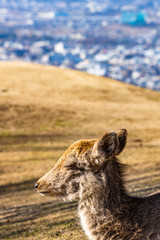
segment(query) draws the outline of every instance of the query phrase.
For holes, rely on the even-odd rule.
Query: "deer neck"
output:
[[[97,176],[93,175],[93,173],[87,174],[86,178],[84,183],[81,183],[81,190],[79,206],[79,214],[81,221],[82,226],[85,232],[89,239],[95,240],[102,239],[98,236],[106,234],[106,229],[111,232],[111,229],[115,223],[115,215],[119,216],[125,213],[130,211],[126,209],[127,204],[125,204],[129,198],[126,193],[123,184],[122,176],[121,167],[117,162],[109,162],[101,172],[97,174]],[[102,226],[104,224],[104,229]],[[105,230],[103,234],[103,229]]]

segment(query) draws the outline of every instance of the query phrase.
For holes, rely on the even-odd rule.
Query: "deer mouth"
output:
[[[60,194],[56,193],[58,192],[50,191],[39,191],[37,192],[44,196],[58,197],[59,197]]]
[[[40,192],[42,191],[38,191],[41,195],[45,196],[50,195],[50,193],[45,191]]]
[[[55,192],[54,191],[48,192],[50,191],[38,191],[38,193],[39,193],[43,196],[52,197],[59,198],[63,198],[63,200],[66,196],[64,194]]]

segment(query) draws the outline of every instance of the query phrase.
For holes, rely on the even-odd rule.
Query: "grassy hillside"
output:
[[[53,167],[55,163],[64,151],[72,142],[81,138],[96,138],[101,136],[104,132],[112,129],[125,128],[128,130],[128,143],[125,150],[120,157],[124,163],[128,163],[128,168],[126,180],[130,194],[139,196],[146,195],[150,193],[160,191],[160,93],[136,87],[106,78],[93,76],[81,72],[34,64],[22,63],[0,62],[0,177],[0,193],[1,197],[0,206],[1,211],[0,220],[0,239],[23,239],[38,240],[43,239],[73,240],[86,239],[79,225],[76,213],[76,203],[66,203],[50,198],[45,198],[36,193],[34,189],[34,184],[37,179]]]

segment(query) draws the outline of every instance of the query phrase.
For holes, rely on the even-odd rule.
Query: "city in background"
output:
[[[105,76],[136,85],[160,91],[160,0],[136,0],[132,1],[122,0],[34,0],[0,0],[0,61],[13,60],[20,60],[29,61],[85,71],[89,73],[101,76]]]

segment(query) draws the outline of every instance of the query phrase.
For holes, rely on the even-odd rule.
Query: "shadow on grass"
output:
[[[0,239],[7,239],[11,237],[12,237],[13,240],[16,235],[19,239],[23,239],[22,236],[27,236],[27,234],[33,234],[37,232],[38,231],[42,231],[41,227],[43,228],[43,231],[47,230],[53,227],[63,226],[65,227],[69,224],[69,227],[76,227],[75,218],[74,220],[73,216],[68,218],[69,219],[62,219],[61,215],[68,215],[68,211],[72,216],[72,212],[76,209],[78,203],[74,202],[70,203],[60,202],[53,200],[55,201],[50,201],[43,203],[24,205],[17,206],[13,207],[9,207],[4,209],[0,212],[0,220],[1,218],[0,226],[3,230],[1,235],[0,233]],[[58,216],[59,217],[53,215],[49,222],[45,220],[43,220],[43,217],[48,216],[51,214],[56,214],[57,212]],[[37,225],[34,226],[34,220],[36,220],[39,219],[39,223],[41,226],[37,228]],[[60,231],[56,232],[54,228],[54,234],[59,236],[60,232]]]
[[[0,185],[0,195],[5,195],[3,194],[14,192],[14,193],[26,190],[29,190],[34,189],[34,186],[37,180],[37,178],[33,179],[21,182],[10,184]]]
[[[21,135],[5,136],[1,136],[0,134],[0,152],[12,152],[16,151],[17,152],[21,151],[25,152],[30,151],[64,151],[68,145],[66,143],[66,146],[46,146],[43,144],[50,142],[57,142],[62,140],[62,135],[41,134],[39,135]],[[38,146],[32,145],[34,144],[38,144]],[[63,136],[63,140],[64,138],[66,136]],[[68,142],[68,138],[67,136],[67,140]]]
[[[30,151],[35,152],[44,152],[51,151],[55,152],[56,151],[65,151],[66,149],[66,147],[62,147],[56,146],[57,147],[52,146],[48,147],[47,145],[47,147],[42,145],[43,146],[30,146],[26,147],[24,146],[20,147],[22,146],[15,147],[17,146],[7,148],[7,149],[1,146],[0,148],[0,152],[23,152],[21,151],[26,152]]]
[[[1,133],[0,138],[0,143],[4,145],[13,144],[21,143],[36,142],[48,142],[49,140],[52,141],[56,139],[56,140],[62,137],[62,135],[58,134],[32,134],[34,135],[30,134],[30,135],[25,134],[9,135],[3,136]]]
[[[47,201],[49,202],[35,204],[23,205],[13,207],[9,207],[2,210],[0,214],[1,218],[1,220],[0,225],[8,223],[22,223],[30,220],[34,220],[48,215],[51,214],[58,212],[64,213],[69,210],[71,211],[76,209],[77,203],[75,202],[70,203],[66,202],[59,202],[55,200],[53,201]],[[59,223],[55,223],[54,225],[58,224]]]
[[[62,221],[58,221],[58,219],[57,218],[56,223],[48,224],[47,223],[45,229],[43,226],[43,234],[41,229],[36,229],[29,226],[25,227],[27,226],[24,224],[20,224],[21,228],[20,229],[14,228],[9,232],[7,231],[1,235],[0,233],[0,239],[5,239],[3,240],[10,239],[8,240],[17,239],[21,240],[24,239],[30,239],[31,236],[33,240],[34,239],[39,239],[39,235],[37,238],[37,233],[41,232],[40,233],[41,235],[40,239],[48,239],[48,237],[50,237],[49,239],[57,239],[57,237],[62,236],[63,236],[63,233],[68,230],[69,231],[71,236],[72,236],[75,229],[79,228],[74,218],[70,218],[72,219]],[[62,228],[58,230],[54,228],[58,226],[59,224],[61,227]],[[66,227],[62,227],[63,224]]]
[[[148,181],[152,178],[153,179],[158,177],[159,179],[160,175],[158,174],[152,174],[150,175],[141,177],[133,178],[132,179],[127,181],[128,183],[132,183],[137,182],[135,183],[142,181],[150,182]]]
[[[0,195],[8,196],[16,200],[16,195],[22,195],[22,204],[12,205],[12,200],[10,206],[2,206],[0,210],[0,239],[22,239],[33,234],[33,235],[37,233],[37,231],[41,232],[41,227],[43,226],[44,235],[45,233],[44,228],[49,229],[56,226],[61,229],[68,224],[72,224],[73,221],[73,227],[76,227],[76,223],[72,213],[77,207],[77,202],[68,203],[70,202],[61,202],[57,200],[54,200],[43,202],[24,204],[25,198],[25,194],[27,194],[31,191],[34,191],[34,185],[37,179],[32,179],[30,180],[13,184],[7,184],[0,187]],[[62,233],[52,228],[52,235],[56,236]],[[43,218],[52,215],[48,220]],[[33,222],[38,220],[39,224],[38,225]]]
[[[35,143],[45,143],[49,141],[53,142],[54,141],[61,141],[67,139],[65,140],[71,139],[72,141],[73,136],[71,135],[65,135],[65,133],[62,134],[58,133],[60,134],[53,133],[55,134],[21,134],[11,135],[9,132],[8,135],[4,133],[0,133],[0,144],[5,146],[6,144],[7,146],[10,145],[22,144]]]

